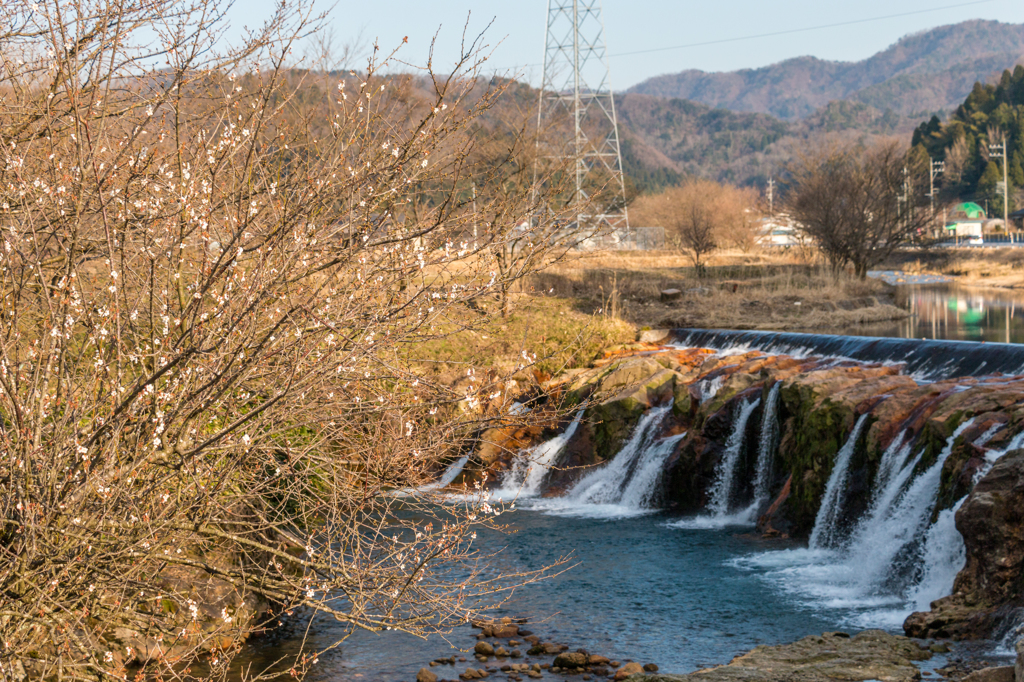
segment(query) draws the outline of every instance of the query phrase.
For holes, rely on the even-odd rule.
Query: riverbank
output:
[[[787,255],[734,252],[719,253],[710,261],[705,278],[699,278],[684,254],[665,252],[619,252],[594,255],[586,254],[537,275],[530,281],[535,295],[556,297],[570,302],[580,312],[610,316],[641,328],[674,328],[689,327],[738,329],[855,331],[859,326],[906,318],[907,312],[894,304],[893,288],[882,281],[857,279],[844,273],[837,280],[828,269]]]
[[[878,270],[898,270],[912,276],[935,276],[949,279],[963,286],[1005,289],[1024,289],[1024,249],[1007,247],[968,248],[938,248],[929,250],[907,249],[897,251],[884,263],[878,266]]]

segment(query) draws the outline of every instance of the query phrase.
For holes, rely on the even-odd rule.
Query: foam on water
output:
[[[766,552],[734,560],[734,566],[757,572],[766,582],[815,609],[838,609],[843,611],[850,626],[898,628],[908,613],[921,603],[949,593],[953,578],[964,562],[955,542],[959,537],[952,522],[955,509],[943,511],[934,525],[927,525],[935,505],[943,465],[960,436],[974,421],[969,419],[951,435],[935,463],[911,480],[921,456],[905,463],[891,476],[881,492],[877,492],[867,513],[845,538],[838,528],[835,544],[795,550]],[[899,443],[890,454],[897,461],[907,444]]]

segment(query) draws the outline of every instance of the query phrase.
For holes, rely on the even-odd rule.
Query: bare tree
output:
[[[122,680],[129,664],[146,665],[145,675],[177,678],[201,652],[212,651],[210,677],[223,676],[232,654],[223,644],[299,605],[334,618],[351,628],[429,633],[459,623],[494,601],[502,588],[534,577],[486,573],[473,547],[474,526],[493,525],[494,510],[482,502],[439,511],[433,492],[420,489],[486,425],[510,420],[512,374],[491,373],[459,390],[429,380],[427,346],[476,325],[466,307],[529,269],[497,273],[486,260],[467,258],[460,244],[470,222],[463,186],[474,147],[468,128],[503,95],[475,76],[472,44],[452,74],[397,78],[379,76],[387,57],[332,81],[289,67],[288,52],[319,25],[309,6],[282,4],[267,24],[233,49],[219,49],[217,2],[12,1],[0,9],[0,637],[0,678]],[[490,245],[520,239],[516,227],[536,213],[538,202],[523,184],[513,192],[483,191]],[[317,653],[302,651],[292,664],[300,677]],[[215,601],[201,586],[219,585]]]
[[[857,276],[864,280],[869,269],[883,260],[896,249],[910,241],[927,228],[931,217],[921,188],[928,171],[908,157],[906,150],[898,142],[886,142],[867,149],[852,147],[828,150],[820,154],[803,158],[792,167],[788,205],[790,213],[816,243],[837,274],[847,265],[852,265]]]
[[[756,198],[752,192],[706,180],[692,180],[680,186],[670,188],[658,194],[639,198],[631,210],[636,221],[665,226],[667,240],[678,248],[687,252],[699,277],[706,275],[706,257],[723,244],[742,246],[750,241],[753,226],[748,213],[756,204]]]

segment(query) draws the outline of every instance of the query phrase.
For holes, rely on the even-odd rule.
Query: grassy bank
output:
[[[905,251],[896,252],[880,269],[896,269],[912,274],[931,274],[952,277],[959,283],[968,286],[1006,288],[1024,288],[1024,250],[1010,247],[992,248],[979,248],[942,249]]]
[[[889,286],[873,280],[861,281],[844,274],[837,279],[825,268],[789,254],[726,252],[713,258],[706,277],[700,280],[684,255],[665,252],[633,252],[586,256],[534,276],[532,283],[536,294],[571,300],[580,311],[611,316],[639,327],[690,327],[794,330],[805,329],[843,331],[856,326],[905,317],[905,312],[893,305]],[[682,292],[677,300],[663,300],[661,292],[672,288]]]

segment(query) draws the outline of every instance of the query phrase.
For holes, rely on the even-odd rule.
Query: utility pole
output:
[[[574,166],[576,218],[578,226],[606,227],[628,233],[628,216],[625,199],[625,189],[615,104],[610,85],[607,45],[605,39],[600,0],[548,0],[543,74],[538,107],[538,132],[543,131],[546,123],[554,126],[566,113],[572,117],[573,129],[571,137],[566,135],[562,146],[543,152],[538,138],[538,157],[572,162]],[[598,213],[591,216],[589,190],[600,190]]]
[[[989,147],[990,156],[994,158],[1002,158],[1003,162],[1004,180],[1002,184],[1002,189],[1004,208],[1004,231],[1009,235],[1008,206],[1009,201],[1008,180],[1008,167],[1006,149],[1006,142],[1005,136],[1001,143],[996,145],[990,144]]]
[[[928,194],[930,202],[930,210],[931,220],[934,228],[935,210],[934,206],[935,186],[935,177],[940,174],[944,173],[944,161],[940,161],[932,160],[930,156],[930,189]]]

